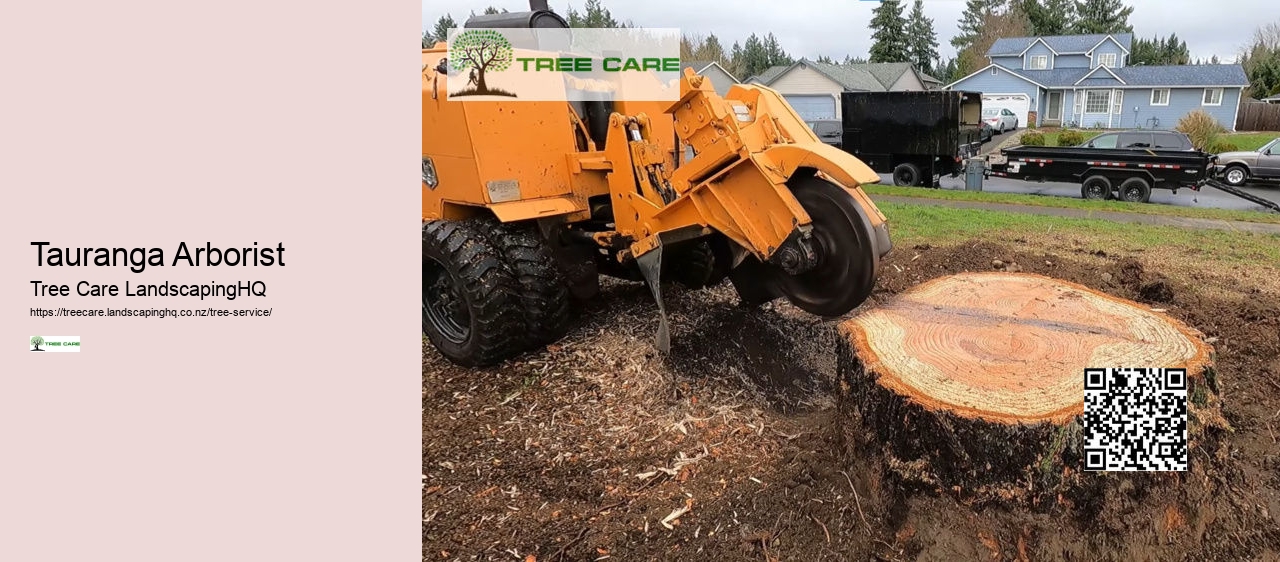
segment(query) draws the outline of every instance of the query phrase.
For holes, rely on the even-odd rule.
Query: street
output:
[[[1165,204],[1178,206],[1260,211],[1271,212],[1264,207],[1210,187],[1204,187],[1200,192],[1182,188],[1175,194],[1169,189],[1152,189],[1151,204]],[[994,177],[988,177],[983,184],[983,191],[991,192],[1029,194],[1077,198],[1081,198],[1081,186],[1077,183],[1047,182],[1032,182]],[[1241,189],[1254,195],[1275,201],[1280,202],[1280,184],[1253,183]],[[955,177],[943,176],[940,181],[941,189],[964,190],[964,176]],[[995,137],[983,146],[983,151],[991,151],[1014,132],[1009,132]],[[891,174],[880,174],[882,183],[893,185],[893,179]]]

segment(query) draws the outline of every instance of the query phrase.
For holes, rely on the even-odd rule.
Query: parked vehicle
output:
[[[1083,199],[1117,199],[1133,202],[1149,202],[1152,189],[1159,188],[1175,190],[1183,187],[1197,189],[1209,178],[1216,159],[1214,155],[1192,150],[1153,148],[1142,150],[1119,148],[1077,147],[1041,147],[1017,146],[988,157],[990,175],[1028,180],[1080,182]]]
[[[1267,179],[1280,180],[1280,137],[1254,151],[1236,151],[1219,154],[1215,174],[1220,177],[1228,184],[1234,186],[1240,186],[1246,183],[1251,179]]]
[[[994,136],[994,131],[989,122],[984,121],[981,123],[980,138],[981,142],[984,143],[991,141]]]
[[[841,121],[836,119],[825,119],[821,120],[816,120],[806,121],[806,123],[818,137],[823,142],[838,148],[842,146],[842,138],[843,134]]]
[[[1094,137],[1077,146],[1088,148],[1117,149],[1145,149],[1195,151],[1188,136],[1182,132],[1170,131],[1133,130],[1107,133]]]
[[[982,118],[984,122],[988,124],[995,130],[1002,134],[1009,131],[1018,129],[1018,117],[1011,111],[1004,108],[993,108],[985,108],[982,113]]]
[[[981,148],[981,93],[973,92],[935,90],[931,91],[867,92],[842,92],[842,149],[856,156],[878,173],[892,173],[895,185],[906,186],[925,185],[937,187],[940,174],[958,176],[963,170],[965,159],[975,156]]]

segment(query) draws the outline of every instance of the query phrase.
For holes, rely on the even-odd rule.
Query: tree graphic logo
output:
[[[32,349],[29,351],[46,351],[39,347],[45,343],[44,337],[40,336],[32,336],[30,339],[30,344],[32,345]]]
[[[510,67],[513,61],[513,49],[509,41],[499,31],[486,29],[473,29],[461,32],[450,45],[448,63],[454,71],[467,71],[467,86],[450,95],[454,96],[473,95],[492,95],[516,97],[515,94],[496,88],[490,88],[486,81],[486,73],[492,71],[502,71]]]

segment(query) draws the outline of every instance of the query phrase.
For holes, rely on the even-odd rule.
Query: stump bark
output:
[[[846,432],[857,440],[857,450],[880,450],[889,469],[904,481],[937,489],[1011,499],[1060,498],[1065,489],[1082,482],[1084,369],[1102,367],[1186,367],[1191,398],[1192,438],[1197,434],[1196,417],[1217,424],[1217,395],[1211,368],[1211,350],[1199,332],[1160,312],[1076,284],[1037,275],[1010,273],[965,273],[932,280],[903,293],[842,323],[838,353],[842,411],[849,416]]]

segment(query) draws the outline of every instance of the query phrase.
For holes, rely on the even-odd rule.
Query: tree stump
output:
[[[1195,418],[1219,420],[1210,349],[1198,332],[1157,311],[1068,282],[1030,274],[1002,273],[964,273],[928,281],[842,323],[838,354],[842,412],[850,416],[845,430],[857,440],[855,449],[882,451],[888,469],[902,480],[941,491],[965,492],[983,496],[1051,502],[1069,487],[1082,482],[1084,372],[1087,367],[1185,367],[1188,375],[1191,411],[1193,445],[1197,430]]]

